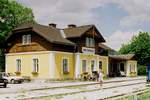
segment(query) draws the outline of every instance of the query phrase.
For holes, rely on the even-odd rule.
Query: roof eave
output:
[[[73,43],[67,43],[55,41],[52,41],[52,43],[60,44],[64,45],[75,46],[77,45]]]

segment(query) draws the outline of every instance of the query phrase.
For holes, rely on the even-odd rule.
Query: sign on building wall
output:
[[[95,54],[95,49],[93,48],[82,47],[82,52],[88,54]]]

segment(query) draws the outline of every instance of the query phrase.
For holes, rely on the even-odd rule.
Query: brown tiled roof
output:
[[[36,23],[25,23],[27,24],[22,24],[22,25],[18,27],[13,30],[14,32],[20,30],[24,30],[30,28],[37,33],[43,37],[47,40],[52,43],[56,43],[70,45],[74,45],[76,44],[62,37],[59,29],[48,26],[41,25]]]
[[[113,59],[124,60],[129,60],[134,59],[135,55],[136,54],[124,54],[122,55],[110,55],[109,57]]]
[[[89,30],[94,27],[96,30],[97,31],[98,31],[94,25],[87,25],[76,27],[71,28],[67,28],[63,29],[64,33],[66,38],[63,38],[65,37],[61,36],[60,29],[48,26],[41,25],[36,23],[27,23],[23,24],[13,30],[13,32],[20,30],[22,30],[31,29],[37,33],[42,36],[49,41],[53,43],[57,43],[61,44],[61,43],[63,44],[74,45],[76,44],[66,39],[67,38],[78,37],[79,37]],[[99,39],[101,42],[105,42],[105,40],[99,32]]]
[[[65,28],[64,31],[66,35],[67,38],[76,37],[80,37],[80,36],[94,26],[90,25],[83,25],[85,26],[81,26],[72,28]]]
[[[96,28],[95,25],[83,25],[85,26],[81,26],[70,28],[65,28],[64,31],[66,35],[67,38],[70,38],[81,37],[81,35],[82,35],[88,31],[93,28],[95,28],[95,30],[99,33],[99,37],[97,38],[99,38],[101,42],[105,42],[105,40],[101,34]]]

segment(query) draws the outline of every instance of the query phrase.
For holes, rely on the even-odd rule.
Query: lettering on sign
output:
[[[82,47],[82,52],[84,53],[91,54],[95,54],[95,49],[94,48],[90,48]]]

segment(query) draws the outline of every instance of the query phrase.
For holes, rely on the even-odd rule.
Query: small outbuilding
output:
[[[110,55],[109,58],[109,76],[112,77],[127,76],[137,76],[137,63],[135,54],[126,54],[124,55]]]

